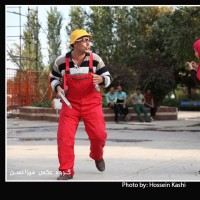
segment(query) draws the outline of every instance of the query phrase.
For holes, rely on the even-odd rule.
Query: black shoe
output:
[[[95,160],[95,163],[98,170],[102,172],[103,171],[105,170],[105,163],[103,158],[99,159],[101,160]]]
[[[57,176],[57,180],[68,180],[73,178],[73,175],[63,174],[65,173],[61,174],[58,178]]]

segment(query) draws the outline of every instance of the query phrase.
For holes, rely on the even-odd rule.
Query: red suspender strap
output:
[[[93,54],[94,53],[90,52],[90,56],[89,65],[89,72],[92,72],[93,74]]]
[[[69,57],[65,57],[66,69],[64,76],[64,91],[66,91],[66,77],[68,73],[69,75]]]

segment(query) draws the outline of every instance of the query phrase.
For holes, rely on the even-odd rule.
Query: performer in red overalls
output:
[[[103,157],[103,147],[104,147],[107,135],[102,107],[102,96],[100,90],[101,87],[107,87],[111,84],[112,79],[102,60],[97,54],[90,52],[90,40],[93,36],[82,29],[78,29],[70,34],[70,44],[73,49],[64,56],[61,56],[56,59],[54,66],[50,75],[51,86],[57,93],[62,92],[71,104],[72,108],[68,107],[63,101],[60,114],[57,135],[58,152],[59,164],[60,162],[59,170],[61,173],[57,180],[65,180],[73,178],[74,172],[74,161],[75,157],[74,152],[74,141],[77,128],[80,120],[82,119],[84,123],[86,132],[87,132],[90,142],[90,157],[95,160],[96,167],[100,171],[105,171],[105,163]],[[62,88],[61,79],[64,80]]]

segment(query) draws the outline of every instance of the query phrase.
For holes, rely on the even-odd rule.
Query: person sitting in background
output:
[[[130,114],[127,113],[129,112],[128,108],[126,100],[127,102],[127,96],[126,92],[122,91],[122,88],[120,84],[117,88],[116,95],[117,93],[117,102],[118,110],[121,115],[123,114],[125,118],[125,121],[129,121],[130,119]]]
[[[154,103],[154,98],[152,93],[150,89],[147,89],[145,94],[144,95],[144,100],[145,98],[144,103],[145,107],[150,108],[150,119],[153,120],[155,119],[155,115],[156,115],[157,108]]]
[[[117,104],[117,96],[115,92],[115,88],[112,86],[111,88],[110,86],[110,90],[106,95],[106,99],[108,106],[109,107],[113,109],[114,109],[115,116],[114,119],[115,122],[118,122],[118,110],[116,102]]]
[[[145,119],[145,122],[150,122],[150,120],[147,114],[147,111],[144,105],[144,101],[145,99],[143,95],[142,93],[141,95],[141,90],[140,88],[136,88],[136,93],[131,96],[131,98],[133,105],[135,111],[137,115],[137,119],[141,122],[144,122]],[[145,113],[144,114],[144,121],[141,116],[141,112]]]

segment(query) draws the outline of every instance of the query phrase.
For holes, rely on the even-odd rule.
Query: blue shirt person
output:
[[[115,93],[115,89],[112,85],[112,87],[110,87],[110,91],[106,94],[106,99],[108,107],[112,108],[113,109],[114,109],[115,116],[114,119],[115,122],[118,122],[118,110],[116,102],[117,104],[117,94]]]
[[[117,95],[117,104],[118,110],[121,115],[124,115],[126,121],[129,121],[130,119],[130,114],[128,114],[129,110],[128,111],[127,100],[127,96],[126,92],[122,91],[122,88],[120,84],[119,86],[118,84],[116,93]]]

